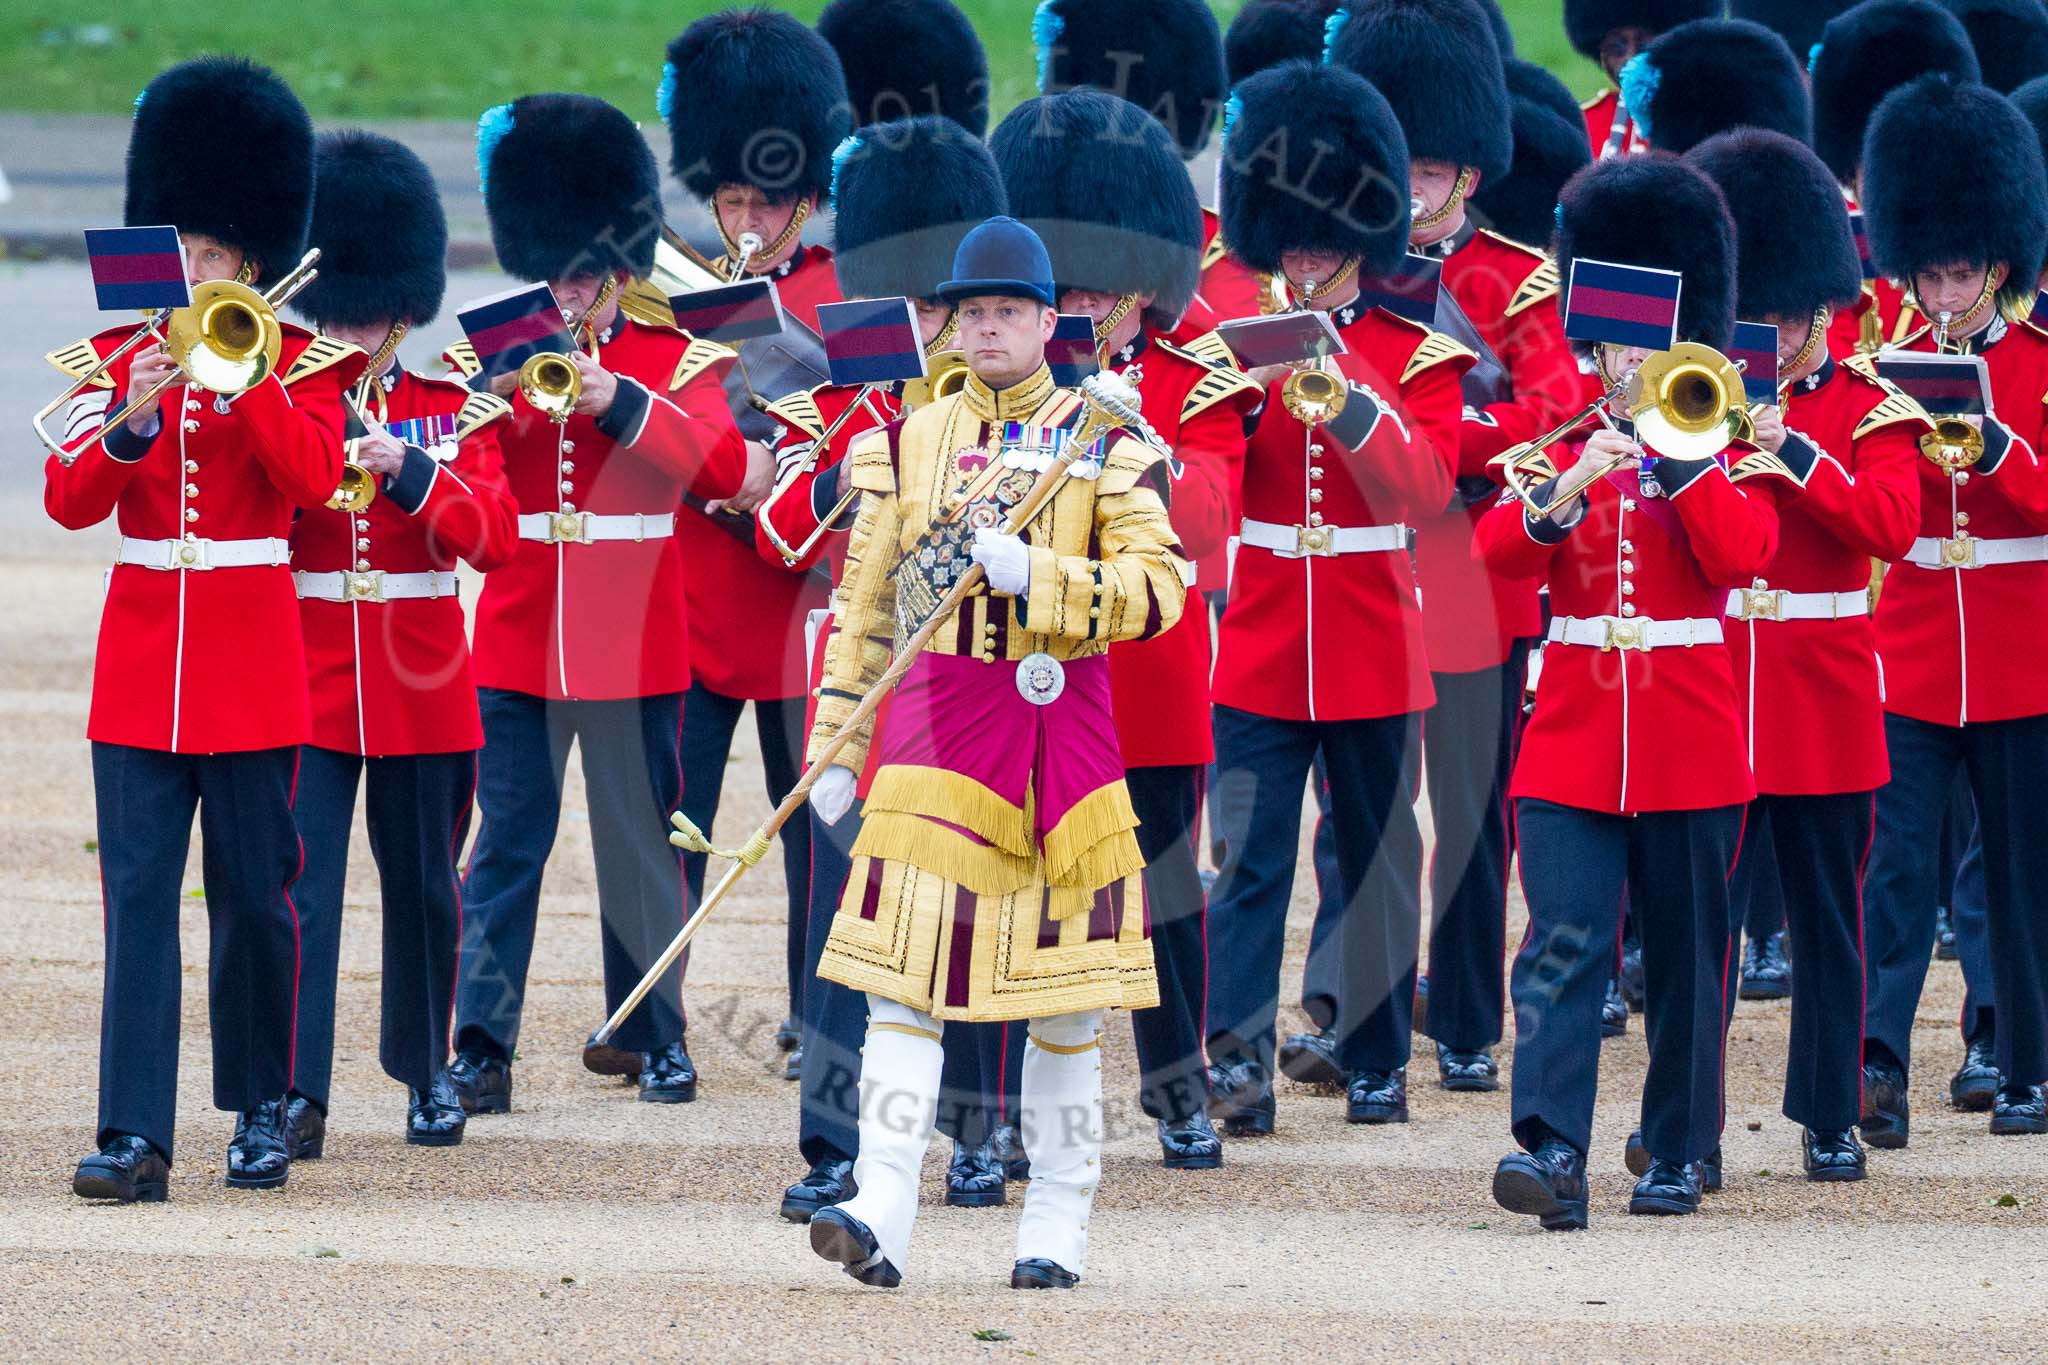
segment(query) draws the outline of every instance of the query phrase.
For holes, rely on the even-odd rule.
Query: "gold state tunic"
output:
[[[977,590],[934,635],[893,696],[849,878],[818,970],[821,976],[951,1020],[1019,1019],[1107,1007],[1143,1008],[1158,1002],[1135,827],[1110,709],[1107,645],[1161,634],[1181,615],[1189,570],[1165,513],[1171,465],[1164,453],[1118,431],[1106,439],[1098,460],[1082,459],[1023,533],[1030,552],[1029,592],[1018,599]],[[847,456],[850,481],[864,493],[851,533],[810,744],[815,756],[888,668],[896,642],[915,632],[967,566],[975,526],[1001,526],[1046,465],[1058,431],[1072,426],[1083,404],[1044,370],[1000,393],[971,378],[964,389],[858,441]],[[838,759],[861,770],[873,735],[863,726]]]

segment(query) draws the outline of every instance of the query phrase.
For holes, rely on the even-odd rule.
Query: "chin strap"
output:
[[[777,237],[760,248],[754,255],[753,260],[769,260],[778,257],[801,231],[812,212],[813,200],[807,196],[798,201],[787,225]],[[728,266],[740,256],[739,247],[728,233],[722,219],[714,210],[713,217],[726,254],[722,265]]]
[[[1463,209],[1466,198],[1470,190],[1474,169],[1470,167],[1462,167],[1446,202],[1433,212],[1419,215],[1411,213],[1411,232],[1428,231],[1440,226]],[[1421,204],[1418,198],[1414,204]]]

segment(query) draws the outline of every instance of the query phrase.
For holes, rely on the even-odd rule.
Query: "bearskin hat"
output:
[[[1722,12],[1723,0],[1564,0],[1564,20],[1567,36],[1573,47],[1586,57],[1598,60],[1602,43],[1608,34],[1618,29],[1641,28],[1653,36],[1693,20],[1718,16]]]
[[[1811,137],[1811,106],[1802,67],[1782,38],[1762,25],[1740,20],[1712,19],[1689,22],[1666,32],[1626,64],[1619,75],[1623,101],[1644,137],[1652,146],[1681,155],[1713,135],[1737,127],[1763,127],[1808,142]]]
[[[1837,15],[1850,8],[1858,0],[1730,0],[1727,17],[1759,23],[1771,29],[1783,38],[1803,67],[1810,57],[1812,48],[1819,42],[1824,26]]]
[[[1164,124],[1187,159],[1204,149],[1227,93],[1221,29],[1206,0],[1041,0],[1033,19],[1032,36],[1038,56],[1039,92],[1049,94],[1077,87],[1100,88],[1138,105]]]
[[[979,138],[986,134],[989,116],[989,71],[985,51],[974,25],[952,0],[831,0],[816,22],[816,29],[834,48],[842,66],[856,126],[896,121],[933,114],[951,118]]]
[[[1841,307],[1852,303],[1862,291],[1862,272],[1846,206],[1834,177],[1809,147],[1779,132],[1746,127],[1721,134],[1696,146],[1685,158],[1719,186],[1734,221],[1737,241],[1737,308],[1745,319],[1810,316],[1820,306]]]
[[[1941,0],[1962,23],[1970,37],[1979,62],[1983,84],[2007,94],[2033,78],[2048,73],[2048,5],[2041,0]]]
[[[1945,73],[1957,81],[1977,82],[1981,71],[1968,34],[1959,20],[1933,0],[1865,0],[1826,25],[1810,59],[1815,149],[1843,185],[1854,186],[1864,146],[1865,132],[1876,106],[1891,90],[1929,72]]]
[[[389,137],[358,129],[321,134],[316,145],[316,183],[310,241],[322,251],[317,277],[292,300],[295,311],[318,322],[361,326],[383,322],[431,323],[438,314],[445,293],[447,228],[438,190],[427,166],[409,147]]]
[[[2048,75],[2026,82],[2008,97],[2034,127],[2044,151],[2044,156],[2048,156]]]
[[[1580,258],[1679,272],[1683,276],[1677,338],[1727,349],[1735,322],[1736,252],[1734,225],[1719,189],[1703,173],[1670,153],[1654,151],[1645,154],[1597,161],[1574,177],[1562,191],[1557,217],[1556,252],[1561,279],[1570,282],[1573,263]],[[1560,312],[1567,308],[1567,297],[1560,293]]]
[[[1482,182],[1470,203],[1475,218],[1509,238],[1539,247],[1547,246],[1552,236],[1559,193],[1566,182],[1592,160],[1582,119],[1573,105],[1570,118],[1560,116],[1550,102],[1516,96],[1512,102],[1514,156],[1507,176]]]
[[[1239,259],[1256,272],[1277,272],[1286,249],[1327,250],[1361,258],[1362,269],[1371,274],[1391,274],[1405,253],[1410,230],[1409,151],[1400,124],[1387,102],[1371,84],[1345,68],[1294,61],[1258,73],[1239,86],[1226,106],[1219,196],[1223,235]]]
[[[750,185],[778,203],[829,191],[832,153],[851,130],[850,101],[839,59],[830,43],[789,15],[762,7],[720,11],[694,22],[669,44],[656,104],[671,137],[671,169],[688,192],[708,202],[721,185]]]
[[[1499,0],[1473,0],[1474,4],[1481,10],[1491,29],[1499,52],[1504,61],[1513,58],[1516,52],[1514,35]]]
[[[181,231],[204,234],[236,247],[260,266],[264,277],[273,279],[295,265],[305,252],[314,188],[314,131],[308,114],[293,91],[269,69],[236,56],[207,56],[178,64],[159,73],[137,97],[127,154],[124,221],[131,226],[173,225]]]
[[[531,94],[487,111],[479,122],[479,168],[494,248],[502,267],[513,276],[534,282],[623,269],[638,278],[650,272],[662,223],[658,167],[636,125],[619,109],[596,97],[573,93]]]
[[[843,142],[835,155],[832,194],[834,213],[834,266],[842,293],[848,298],[935,297],[946,278],[962,237],[979,222],[1008,212],[1001,177],[987,147],[954,120],[930,115],[867,126]]]
[[[1155,327],[1171,328],[1185,311],[1199,284],[1204,225],[1193,185],[1175,144],[1162,126],[1134,104],[1099,90],[1075,89],[1026,101],[1000,123],[990,142],[1004,181],[1011,213],[1036,231],[1048,249],[1058,285],[1119,293],[1153,293],[1156,297],[1146,316]]]
[[[1250,0],[1234,16],[1223,38],[1228,83],[1233,88],[1251,75],[1283,61],[1296,59],[1321,60],[1327,26],[1342,0]]]
[[[1565,83],[1539,64],[1522,59],[1509,59],[1504,64],[1504,78],[1511,99],[1533,102],[1567,121],[1580,123],[1583,130],[1584,116],[1580,104]]]
[[[2008,312],[2033,296],[2048,234],[2048,178],[2035,128],[2009,99],[1981,85],[1929,74],[1891,91],[1872,115],[1864,156],[1863,206],[1872,254],[1879,269],[1894,280],[1907,281],[1920,270],[1957,262],[2007,262],[2011,269],[1999,292],[1999,305]]]
[[[1412,159],[1441,161],[1478,168],[1483,180],[1507,173],[1513,151],[1509,107],[1499,49],[1479,4],[1472,0],[1350,0],[1328,25],[1326,61],[1362,75],[1384,96],[1402,125]]]

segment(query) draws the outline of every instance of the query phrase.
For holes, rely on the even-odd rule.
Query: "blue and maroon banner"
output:
[[[1394,272],[1386,276],[1372,276],[1361,272],[1359,302],[1362,307],[1378,307],[1410,321],[1434,328],[1436,324],[1442,269],[1442,261],[1420,254],[1408,252]]]
[[[773,279],[756,278],[729,285],[713,287],[670,296],[669,301],[677,325],[695,337],[729,345],[748,340],[777,335],[785,330],[785,314]]]
[[[1932,416],[1987,415],[1991,410],[1986,362],[1982,355],[1946,355],[1888,349],[1878,352],[1875,363],[1878,375],[1920,404]]]
[[[152,310],[189,306],[191,299],[187,268],[177,229],[169,225],[85,230],[84,234],[98,305],[101,311]]]
[[[1568,338],[1587,343],[1646,348],[1655,351],[1668,349],[1675,343],[1683,276],[1678,272],[1580,258],[1574,261],[1566,299],[1565,333]]]
[[[485,379],[518,370],[532,356],[544,353],[566,354],[576,348],[556,297],[546,283],[521,286],[458,308],[458,321],[473,348]]]
[[[1058,314],[1052,337],[1046,345],[1046,360],[1056,385],[1063,388],[1077,388],[1086,377],[1100,371],[1100,360],[1093,318],[1079,314]]]
[[[913,305],[904,297],[822,304],[817,314],[832,385],[849,386],[914,379],[926,376],[925,354]]]
[[[1727,356],[1741,367],[1746,399],[1749,404],[1776,404],[1779,373],[1778,351],[1779,329],[1773,324],[1737,322]]]

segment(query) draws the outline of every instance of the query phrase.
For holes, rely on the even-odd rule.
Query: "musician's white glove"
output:
[[[986,527],[976,530],[970,557],[984,569],[991,589],[998,594],[1021,596],[1027,592],[1029,585],[1029,550],[1019,537]]]
[[[850,810],[855,796],[856,774],[849,768],[835,764],[827,767],[809,791],[809,801],[816,814],[828,826],[836,825]]]

